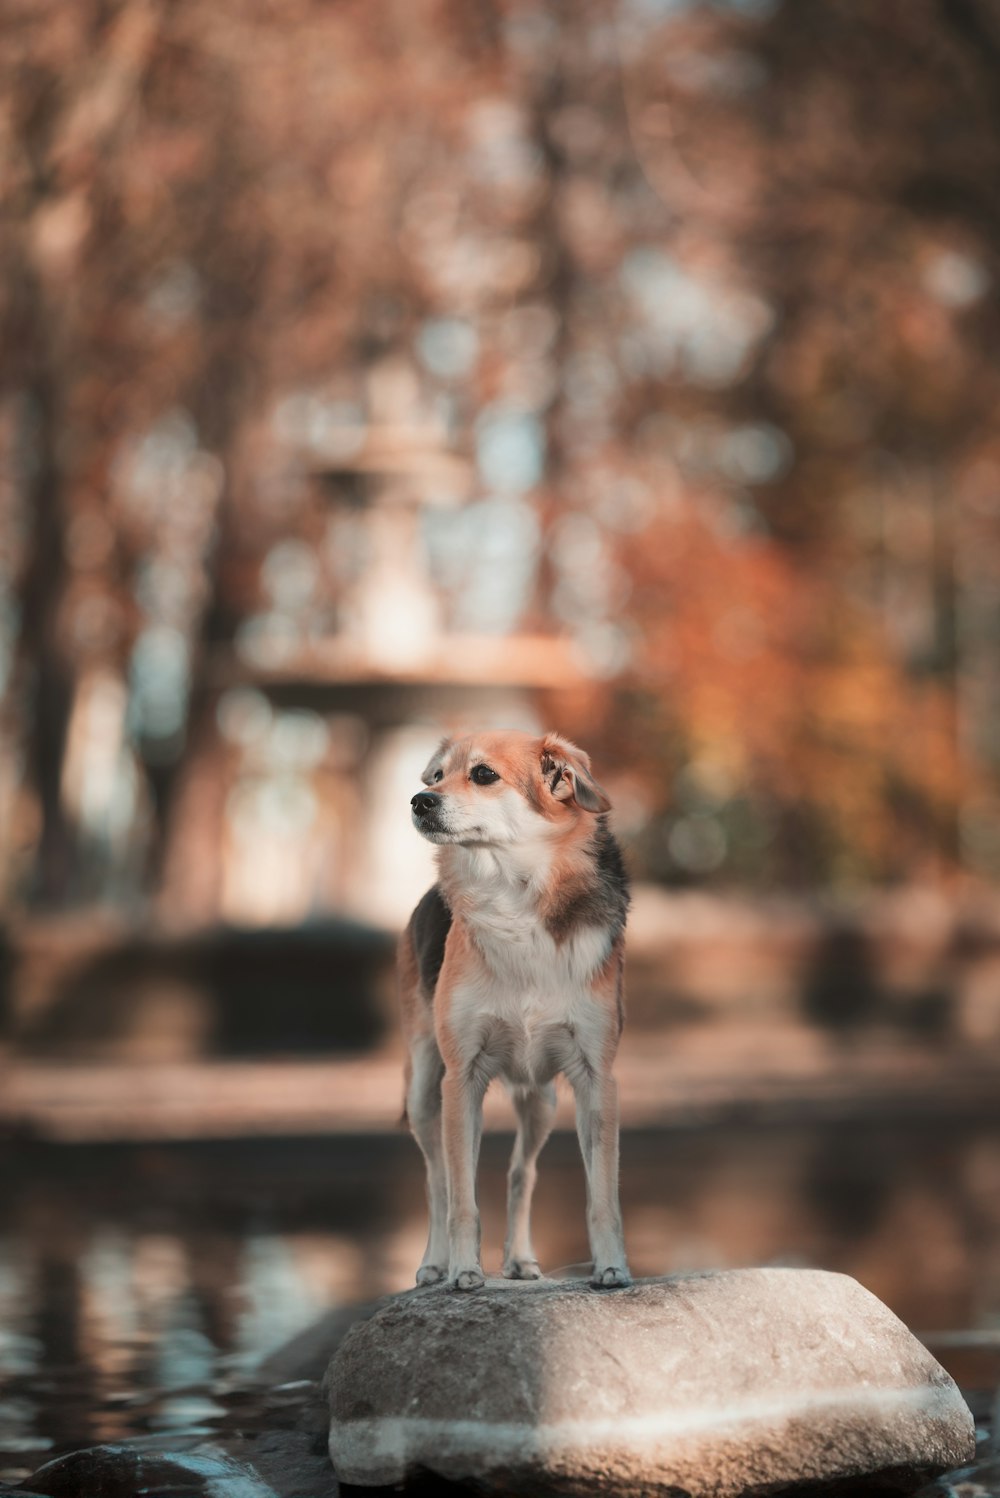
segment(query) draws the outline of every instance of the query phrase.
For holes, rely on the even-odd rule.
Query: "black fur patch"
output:
[[[606,815],[596,817],[594,831],[587,847],[593,857],[593,875],[590,880],[572,885],[567,891],[564,899],[546,918],[547,928],[556,942],[564,940],[579,925],[605,926],[609,931],[612,941],[617,940],[624,929],[630,900],[628,878],[620,848],[610,829]]]
[[[414,947],[421,983],[428,997],[433,997],[443,961],[447,936],[452,922],[451,912],[443,897],[439,885],[434,885],[422,898],[414,910],[411,920]]]

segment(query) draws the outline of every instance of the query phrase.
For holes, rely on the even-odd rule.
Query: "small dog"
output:
[[[481,1135],[483,1097],[491,1080],[500,1076],[510,1089],[518,1124],[508,1179],[508,1220],[502,1273],[509,1278],[540,1278],[530,1232],[530,1210],[539,1153],[551,1131],[556,1103],[554,1077],[562,1071],[575,1093],[577,1128],[587,1179],[587,1218],[595,1288],[629,1285],[618,1194],[618,1103],[612,1067],[623,1023],[624,932],[629,895],[621,853],[607,823],[608,797],[592,776],[588,755],[561,737],[503,730],[443,742],[421,776],[426,788],[411,799],[413,825],[438,847],[439,882],[421,899],[400,942],[398,970],[406,1045],[406,1116],[426,1160],[430,1234],[416,1282],[472,1291],[484,1285],[475,1179]]]

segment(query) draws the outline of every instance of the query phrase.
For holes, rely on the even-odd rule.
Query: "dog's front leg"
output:
[[[451,1289],[473,1290],[484,1286],[484,1277],[480,1263],[480,1222],[476,1197],[476,1174],[482,1129],[482,1108],[485,1084],[474,1067],[447,1070],[442,1085],[442,1121],[447,1180],[449,1255],[448,1284]]]

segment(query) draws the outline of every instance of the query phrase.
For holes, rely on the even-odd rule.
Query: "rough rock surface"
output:
[[[577,1281],[489,1281],[481,1292],[462,1295],[435,1286],[403,1296],[349,1333],[329,1366],[330,1456],[342,1484],[383,1486],[430,1475],[506,1494],[608,1494],[674,1498],[818,1490],[911,1492],[938,1472],[969,1460],[974,1450],[973,1420],[952,1379],[886,1307],[851,1278],[816,1270],[757,1269],[646,1280],[626,1290],[598,1293]]]

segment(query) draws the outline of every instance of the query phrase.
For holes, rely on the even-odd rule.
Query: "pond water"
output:
[[[83,1445],[219,1423],[260,1359],[332,1306],[368,1299],[411,1285],[426,1233],[421,1165],[413,1142],[400,1136],[134,1146],[8,1145],[0,1147],[4,1186],[0,1202],[0,1480],[18,1481],[54,1454]],[[625,1134],[622,1143],[622,1194],[631,1263],[636,1274],[767,1263],[819,1266],[851,1273],[891,1306],[934,1350],[967,1390],[987,1391],[1000,1383],[1000,1124],[948,1126],[934,1125],[732,1126]],[[547,1271],[579,1264],[586,1256],[582,1170],[573,1135],[556,1134],[542,1157],[536,1211],[536,1248]],[[486,1135],[481,1176],[485,1266],[499,1268],[507,1137]]]

